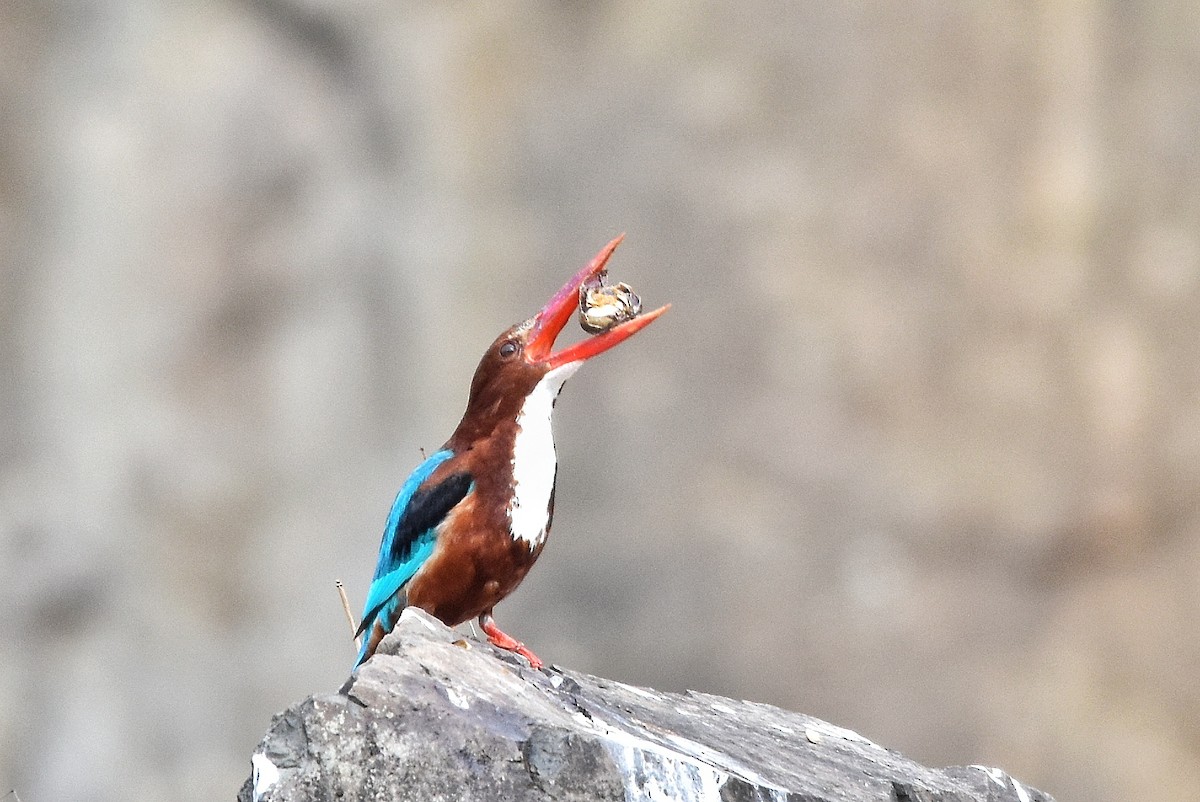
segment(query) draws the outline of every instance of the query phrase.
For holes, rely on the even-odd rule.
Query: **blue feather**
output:
[[[447,515],[475,486],[468,474],[454,474],[432,488],[421,488],[436,469],[454,455],[449,449],[443,449],[431,455],[412,472],[395,498],[385,527],[373,580],[369,590],[359,631],[364,635],[356,667],[366,659],[372,628],[377,621],[386,633],[394,627],[401,609],[402,595],[400,591],[430,557],[436,545],[437,533]]]

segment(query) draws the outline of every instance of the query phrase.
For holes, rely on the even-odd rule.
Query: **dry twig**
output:
[[[356,623],[350,607],[347,595],[341,580],[336,580],[336,585],[346,617],[351,629],[353,639],[356,651],[360,650],[360,639],[357,633],[358,627]]]

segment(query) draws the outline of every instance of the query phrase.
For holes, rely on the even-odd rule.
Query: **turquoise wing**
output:
[[[397,495],[385,527],[373,580],[369,590],[358,634],[368,633],[377,621],[387,633],[394,627],[400,610],[401,590],[431,555],[436,544],[437,532],[451,510],[465,498],[474,486],[473,478],[466,472],[452,474],[431,486],[423,486],[435,470],[454,455],[450,450],[444,449],[431,455],[410,475]],[[364,637],[356,667],[365,660],[369,637]]]

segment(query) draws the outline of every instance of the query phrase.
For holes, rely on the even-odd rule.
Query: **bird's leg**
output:
[[[533,669],[540,670],[543,665],[542,661],[524,645],[502,631],[496,624],[490,612],[484,612],[477,618],[481,628],[488,638],[489,642],[502,649],[514,652],[526,658]]]

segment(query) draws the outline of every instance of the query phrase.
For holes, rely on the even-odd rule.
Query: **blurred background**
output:
[[[1200,11],[1193,2],[676,3],[230,1],[206,3],[17,1],[0,4],[0,786],[26,801],[232,799],[272,715],[310,694],[334,691],[354,657],[334,583],[340,577],[359,611],[392,497],[408,472],[456,426],[478,356],[499,331],[533,312],[615,233],[629,232],[611,270],[670,315],[569,382],[555,416],[560,462],[555,531],[539,564],[497,619],[550,662],[636,684],[734,695],[820,716],[931,765],[997,764],[1061,800],[1194,799],[1200,773],[1200,213]]]

